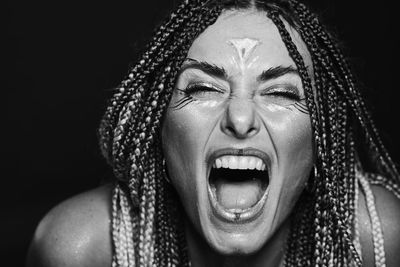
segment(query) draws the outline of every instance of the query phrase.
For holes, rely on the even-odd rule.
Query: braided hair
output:
[[[293,0],[184,0],[169,17],[156,31],[146,51],[121,83],[111,100],[99,127],[99,140],[102,153],[113,169],[117,180],[113,196],[112,230],[113,244],[113,266],[190,266],[185,237],[181,230],[182,224],[182,211],[175,191],[168,182],[160,137],[162,119],[170,100],[179,70],[194,39],[218,18],[223,10],[254,8],[265,12],[276,26],[289,53],[296,65],[303,83],[308,111],[310,115],[316,151],[315,173],[310,176],[308,188],[302,194],[293,215],[297,223],[292,225],[285,256],[285,266],[361,266],[361,260],[352,241],[357,191],[356,170],[368,164],[378,175],[368,175],[370,183],[382,185],[399,197],[399,173],[383,144],[356,85],[349,67],[341,52],[318,18],[303,4]],[[282,19],[289,23],[300,35],[311,55],[314,73],[313,85],[303,60]],[[359,154],[367,155],[360,160]]]

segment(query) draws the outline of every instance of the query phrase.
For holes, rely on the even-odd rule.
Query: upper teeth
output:
[[[236,156],[231,155],[227,156],[223,156],[216,159],[213,165],[213,168],[219,168],[240,169],[254,169],[258,170],[263,171],[267,168],[266,167],[262,160],[260,158],[252,156]]]

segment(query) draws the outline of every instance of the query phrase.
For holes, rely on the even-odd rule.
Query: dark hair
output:
[[[303,83],[308,111],[310,115],[317,154],[315,165],[316,173],[310,177],[309,188],[303,192],[294,213],[297,223],[292,226],[285,257],[285,266],[327,266],[332,259],[335,266],[348,266],[352,262],[361,267],[361,261],[354,247],[352,231],[355,217],[356,171],[362,171],[362,165],[371,164],[380,175],[369,175],[370,182],[383,185],[398,196],[400,195],[398,173],[382,142],[365,106],[363,99],[355,85],[352,73],[342,54],[329,34],[321,24],[318,18],[305,5],[293,0],[185,0],[158,29],[143,56],[130,71],[128,76],[121,84],[112,98],[101,123],[99,131],[101,151],[112,167],[118,180],[113,197],[113,226],[114,262],[119,265],[150,266],[188,266],[185,238],[179,228],[182,223],[177,197],[171,185],[167,183],[164,162],[160,140],[160,125],[171,96],[179,70],[194,39],[218,18],[222,10],[254,8],[265,12],[277,27],[290,55],[296,64]],[[310,52],[314,69],[315,91],[303,61],[284,24],[282,18],[298,31]],[[366,156],[363,162],[358,159],[359,147],[364,147]]]

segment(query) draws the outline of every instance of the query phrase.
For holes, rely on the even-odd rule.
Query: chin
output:
[[[255,233],[246,233],[248,234],[240,233],[222,233],[214,234],[210,243],[210,244],[217,253],[224,255],[230,256],[234,256],[249,255],[257,253],[263,246],[267,242],[267,237],[265,237],[256,231]]]
[[[255,254],[263,248],[268,242],[273,234],[277,229],[273,228],[274,222],[274,208],[266,203],[267,204],[258,216],[253,217],[252,220],[233,222],[222,219],[217,215],[217,217],[210,204],[207,209],[207,213],[200,217],[200,229],[201,234],[205,239],[210,247],[219,254],[229,256],[242,256]]]

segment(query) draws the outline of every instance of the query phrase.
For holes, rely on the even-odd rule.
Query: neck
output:
[[[187,239],[189,257],[192,267],[200,267],[204,266],[211,267],[221,267],[219,266],[230,267],[241,266],[252,267],[265,266],[278,267],[283,265],[284,251],[290,227],[290,218],[288,218],[277,230],[275,234],[271,237],[261,249],[253,254],[249,255],[222,255],[209,246],[202,236],[197,231],[190,222],[186,219],[185,227],[186,241]]]

